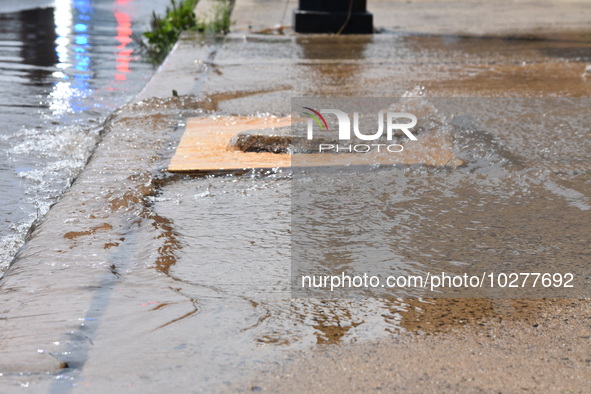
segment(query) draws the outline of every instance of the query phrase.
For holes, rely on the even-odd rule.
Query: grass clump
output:
[[[231,25],[231,21],[230,17],[233,4],[233,0],[216,0],[213,9],[213,14],[210,20],[199,19],[195,14],[194,10],[199,0],[171,0],[171,4],[166,9],[166,15],[160,16],[153,12],[151,22],[151,30],[143,33],[141,37],[134,36],[135,41],[146,51],[149,57],[154,63],[161,63],[177,41],[181,33],[186,30],[202,31],[216,33],[227,33]]]
[[[177,40],[181,32],[185,30],[190,30],[198,28],[198,22],[194,13],[194,9],[199,0],[182,0],[178,2],[175,0],[171,0],[171,5],[166,8],[166,15],[162,17],[153,12],[151,22],[151,30],[141,35],[147,39],[147,43],[140,37],[141,43],[151,59],[158,63],[162,61],[170,51]]]
[[[231,17],[231,13],[233,6],[233,0],[216,0],[213,9],[213,14],[210,21],[206,22],[204,27],[205,31],[209,32],[220,33],[224,34],[228,33],[232,24]]]

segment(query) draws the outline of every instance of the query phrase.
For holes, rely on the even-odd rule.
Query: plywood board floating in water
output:
[[[292,155],[263,152],[246,152],[228,149],[228,144],[234,135],[242,131],[284,127],[291,124],[291,117],[262,117],[221,116],[217,117],[197,117],[188,119],[185,131],[167,170],[176,173],[192,173],[254,169],[286,168],[292,166]],[[298,154],[297,166],[338,166],[379,164],[384,165],[400,164],[411,165],[421,164],[431,166],[444,166],[457,167],[463,163],[452,152],[453,145],[447,136],[432,133],[420,135],[419,140],[405,142],[403,152],[394,153],[373,151],[368,153],[318,153]]]

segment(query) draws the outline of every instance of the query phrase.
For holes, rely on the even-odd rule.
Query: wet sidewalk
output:
[[[152,81],[134,102],[122,108],[108,121],[104,135],[83,173],[36,227],[6,275],[0,280],[0,392],[18,392],[25,386],[35,392],[158,392],[168,390],[204,392],[251,389],[244,384],[261,370],[269,370],[321,345],[370,341],[417,333],[440,333],[501,318],[512,324],[536,324],[564,302],[481,300],[423,302],[381,299],[329,301],[290,298],[290,175],[276,170],[235,175],[188,177],[171,174],[166,170],[182,135],[187,118],[216,115],[243,116],[289,115],[292,96],[424,97],[590,97],[591,81],[582,75],[591,58],[590,30],[584,30],[591,11],[583,1],[547,1],[534,6],[519,2],[425,2],[369,1],[369,8],[381,33],[370,36],[306,36],[276,33],[291,12],[283,2],[237,0],[233,15],[235,30],[222,39],[186,33]],[[399,186],[401,215],[428,215],[403,202],[403,197],[429,198],[435,214],[412,233],[394,235],[434,247],[441,240],[438,222],[452,223],[443,238],[462,239],[467,234],[457,229],[478,227],[470,218],[509,228],[497,239],[487,238],[491,250],[510,243],[528,257],[547,252],[551,257],[584,264],[589,230],[589,138],[583,129],[574,137],[553,136],[552,144],[538,145],[544,134],[531,139],[523,133],[501,130],[490,140],[461,140],[454,149],[475,160],[465,169],[454,173],[405,169],[389,172],[388,181]],[[589,311],[577,309],[568,316],[583,328]],[[558,352],[545,367],[557,370],[567,367]],[[452,250],[452,256],[473,253],[473,241]],[[583,374],[589,367],[578,352],[574,361]],[[548,248],[553,239],[562,243],[563,250]],[[481,210],[472,200],[495,208]],[[542,346],[531,357],[544,357]],[[460,388],[475,389],[467,379]],[[444,211],[450,206],[467,215]],[[409,257],[417,250],[402,250]],[[543,338],[552,341],[552,330]]]

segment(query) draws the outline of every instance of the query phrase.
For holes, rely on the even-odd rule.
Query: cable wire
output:
[[[336,33],[336,35],[340,35],[349,23],[352,13],[353,6],[354,0],[350,0],[349,3],[349,7],[347,17],[344,23]]]

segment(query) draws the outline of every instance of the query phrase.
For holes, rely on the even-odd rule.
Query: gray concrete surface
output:
[[[591,17],[591,6],[586,0],[509,0],[491,1],[469,0],[368,0],[368,10],[374,14],[374,24],[376,28],[405,33],[435,34],[490,35],[525,34],[539,34],[544,35],[559,32],[584,30],[588,28]],[[270,28],[277,25],[292,26],[292,11],[297,7],[297,0],[284,1],[280,0],[238,0],[233,14],[236,21],[235,31],[256,31]]]

